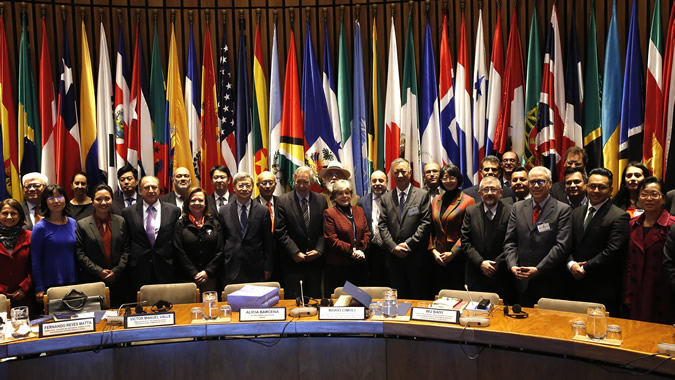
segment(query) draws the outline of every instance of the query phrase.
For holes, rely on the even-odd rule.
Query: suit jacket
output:
[[[675,215],[675,189],[667,192],[666,197],[665,204],[665,208],[671,215]]]
[[[239,203],[234,200],[221,208],[220,212],[223,223],[223,231],[225,238],[224,258],[225,270],[225,280],[227,284],[233,281],[242,282],[256,282],[265,281],[264,271],[273,271],[274,243],[269,210],[259,202],[251,201],[247,219],[247,227],[242,237],[239,215]]]
[[[666,274],[667,281],[671,289],[671,293],[675,295],[675,225],[671,225],[669,233],[664,247],[664,270]]]
[[[367,218],[363,209],[359,206],[352,206],[353,224],[337,206],[324,210],[324,235],[326,242],[326,264],[345,266],[359,263],[360,262],[351,258],[352,250],[354,248],[365,252],[370,242],[371,234],[368,228]]]
[[[27,230],[32,230],[34,225],[33,224],[31,219],[30,216],[31,211],[27,202],[28,201],[24,201],[23,203],[22,201],[22,206],[25,216],[25,224],[23,228]],[[40,207],[39,204],[38,207]]]
[[[76,258],[81,270],[81,275],[80,280],[83,282],[93,282],[102,281],[98,274],[104,269],[111,269],[115,274],[117,280],[120,277],[127,264],[130,247],[129,236],[124,218],[118,215],[111,214],[111,256],[112,268],[105,268],[105,251],[103,245],[103,241],[94,215],[89,216],[82,219],[77,222],[76,236]]]
[[[193,282],[196,274],[203,270],[207,272],[209,278],[216,278],[220,275],[223,257],[224,235],[221,225],[218,221],[217,216],[205,216],[203,226],[199,228],[188,218],[182,218],[177,221],[173,236],[174,252],[178,264],[181,268],[179,277],[189,282]]]
[[[406,201],[405,207],[402,214],[399,211],[399,207],[398,190],[388,192],[381,197],[381,202],[382,206],[378,228],[383,242],[383,246],[388,252],[392,252],[395,247],[400,243],[405,242],[412,251],[422,253],[427,251],[429,239],[429,231],[431,222],[430,201],[428,193],[421,189],[411,186]]]
[[[160,196],[159,200],[162,202],[165,202],[177,207],[176,199],[177,197],[175,191],[172,191],[168,193],[161,196]],[[139,203],[143,203],[142,201]],[[182,214],[182,209],[181,212]]]
[[[160,227],[154,245],[151,245],[146,234],[143,213],[143,203],[142,199],[134,205],[123,210],[122,215],[125,220],[130,240],[130,258],[128,266],[133,270],[137,286],[156,283],[171,283],[176,281],[176,277],[174,265],[173,239],[175,224],[181,214],[180,210],[174,204],[159,202],[161,209]]]
[[[442,210],[443,198],[446,195],[436,197],[432,202],[431,211],[432,223],[430,244],[429,248],[436,249],[440,252],[447,252],[452,250],[454,252],[461,252],[460,232],[464,217],[465,210],[475,203],[473,198],[460,192],[455,200],[452,201],[445,210]]]
[[[533,199],[520,201],[513,205],[505,238],[505,250],[508,268],[515,266],[537,267],[539,275],[531,280],[517,280],[518,292],[523,293],[529,289],[556,299],[564,290],[564,285],[561,283],[565,268],[565,263],[571,250],[572,241],[571,232],[571,207],[553,198],[549,197],[541,211],[535,227],[533,223]]]
[[[328,207],[325,198],[320,194],[313,192],[309,193],[309,200],[310,218],[309,229],[306,228],[300,204],[294,190],[279,197],[277,204],[278,212],[275,218],[275,233],[277,237],[284,270],[291,271],[319,270],[322,262],[318,259],[309,262],[295,263],[291,256],[298,252],[307,252],[315,249],[322,254],[325,252],[325,241],[323,231],[323,212]]]
[[[565,186],[563,181],[559,181],[552,184],[550,192],[551,197],[560,201],[566,204],[567,204],[568,200],[567,198],[567,194],[565,190]]]
[[[482,199],[480,196],[479,191],[480,185],[475,185],[470,187],[463,190],[463,193],[473,198],[476,204],[482,201]],[[502,186],[502,198],[514,197],[513,190],[509,187]]]
[[[208,195],[206,200],[208,209],[212,215],[216,216],[220,218],[215,197],[215,193],[210,194],[212,195]],[[230,204],[228,203],[233,202],[236,200],[236,196],[232,193],[228,192],[226,196],[227,202],[226,204]],[[174,197],[174,205],[175,203],[175,195]],[[219,219],[220,223],[221,222],[223,221]]]

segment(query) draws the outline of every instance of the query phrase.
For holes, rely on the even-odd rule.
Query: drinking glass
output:
[[[383,313],[382,314],[383,306],[382,302],[376,301],[378,302],[372,302],[369,307],[371,317],[382,317]]]
[[[572,324],[572,337],[577,336],[585,336],[587,335],[586,330],[586,323],[583,321],[574,321]]]
[[[217,291],[206,291],[202,293],[203,305],[202,309],[203,311],[203,315],[206,320],[212,320],[217,318],[219,313],[218,304]]]
[[[606,339],[609,340],[622,341],[622,330],[620,326],[618,325],[612,324],[607,326],[607,334]]]
[[[197,307],[193,307],[191,310],[191,314],[193,322],[194,321],[198,321],[203,319],[203,315],[202,308]]]
[[[383,309],[383,316],[387,318],[396,318],[398,315],[398,304],[397,289],[391,289],[384,292],[384,296]]]
[[[10,313],[11,317],[12,331],[12,336],[16,338],[25,337],[30,333],[29,322],[29,310],[27,306],[19,306],[11,309]]]
[[[592,306],[587,309],[587,319],[586,328],[588,337],[593,340],[602,340],[606,338],[607,332],[607,319],[606,314],[605,307],[601,305]]]
[[[232,309],[230,305],[224,305],[220,307],[220,318],[225,318],[223,319],[230,318],[231,318],[232,314]]]

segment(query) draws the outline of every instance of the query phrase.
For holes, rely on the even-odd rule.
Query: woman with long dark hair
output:
[[[640,185],[645,178],[651,175],[650,171],[646,166],[639,162],[630,162],[623,171],[621,178],[621,182],[619,190],[613,200],[614,204],[628,212],[631,217],[637,216],[642,213],[642,209],[638,206],[638,189]]]

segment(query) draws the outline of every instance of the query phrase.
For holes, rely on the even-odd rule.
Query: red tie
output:
[[[536,225],[536,222],[540,214],[540,209],[541,211],[540,205],[537,203],[534,208],[533,215],[533,225]]]
[[[272,233],[274,230],[274,215],[273,211],[272,204],[271,202],[267,202],[267,204],[270,214],[271,221],[271,225]]]

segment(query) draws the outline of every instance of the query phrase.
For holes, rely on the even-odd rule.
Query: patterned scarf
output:
[[[12,252],[17,241],[20,235],[23,230],[18,224],[13,227],[6,227],[0,224],[0,242],[8,251]]]

